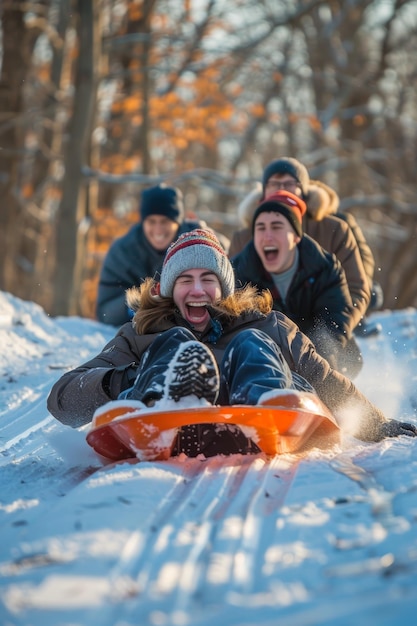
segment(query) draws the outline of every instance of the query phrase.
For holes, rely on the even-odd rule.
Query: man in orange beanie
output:
[[[308,236],[303,234],[302,222],[306,209],[306,204],[300,197],[286,190],[281,190],[269,195],[255,210],[252,223],[253,238],[239,254],[232,259],[238,286],[250,283],[256,286],[259,290],[268,289],[273,297],[273,308],[287,314],[314,343],[318,352],[328,360],[334,368],[351,377],[355,376],[361,368],[362,361],[360,353],[352,337],[354,311],[345,274],[339,261]]]

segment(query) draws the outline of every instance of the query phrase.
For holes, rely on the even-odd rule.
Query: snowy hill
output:
[[[53,382],[66,370],[94,356],[113,334],[113,329],[82,318],[50,318],[37,306],[0,292],[0,532],[0,623],[5,626],[212,626],[249,626],[368,625],[414,624],[417,605],[415,582],[417,571],[417,440],[404,437],[368,445],[351,438],[326,450],[314,449],[305,455],[284,455],[268,460],[262,456],[184,460],[179,458],[165,462],[104,464],[85,441],[86,430],[75,431],[57,422],[46,410],[46,398]],[[379,336],[360,340],[366,363],[356,385],[390,417],[417,422],[417,311],[410,310],[374,314],[384,329]]]

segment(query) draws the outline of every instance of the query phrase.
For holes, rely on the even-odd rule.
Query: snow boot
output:
[[[178,455],[183,453],[190,457],[195,457],[201,454],[207,458],[218,455],[228,456],[234,454],[257,454],[261,452],[258,446],[250,439],[236,426],[232,424],[226,424],[202,423],[183,427],[178,434],[176,442],[172,452],[172,456]]]
[[[211,352],[205,345],[197,341],[190,341],[181,344],[169,365],[166,376],[167,382],[167,399],[171,399],[177,402],[184,397],[193,395],[200,399],[204,398],[211,404],[215,405],[219,390],[219,373],[217,365]]]
[[[209,349],[203,344],[197,341],[193,334],[188,329],[177,327],[164,332],[157,336],[142,357],[134,385],[120,394],[118,399],[133,399],[143,402],[146,406],[151,407],[158,401],[164,399],[171,399],[177,402],[181,398],[191,394],[199,398],[205,397],[211,404],[216,401],[219,384],[219,377],[217,365]]]
[[[216,401],[219,390],[219,373],[217,365],[211,352],[204,344],[196,341],[190,341],[181,345],[171,361],[167,373],[167,399],[177,402],[182,398],[192,395],[206,400],[213,405]],[[230,425],[207,423],[185,426],[179,431],[172,455],[185,454],[189,457],[195,457],[201,454],[207,457],[219,455],[256,453],[260,451],[237,427]]]

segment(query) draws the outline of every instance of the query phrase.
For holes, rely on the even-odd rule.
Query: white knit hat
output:
[[[175,281],[185,271],[193,269],[205,269],[213,272],[219,279],[221,286],[223,299],[234,292],[235,279],[232,266],[225,252],[216,236],[210,230],[196,229],[180,236],[175,242],[171,244],[166,253],[161,272],[160,285],[160,294],[165,297],[172,297]]]

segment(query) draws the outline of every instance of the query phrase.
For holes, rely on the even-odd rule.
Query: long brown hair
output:
[[[157,325],[161,325],[166,321],[173,321],[176,308],[174,300],[170,297],[162,297],[158,292],[158,284],[152,278],[148,278],[138,287],[133,287],[127,290],[127,305],[136,312],[133,319],[133,326],[138,334],[145,334],[154,330]],[[231,295],[210,307],[217,317],[223,321],[233,320],[243,314],[256,311],[266,315],[271,312],[273,301],[270,292],[266,290],[259,293],[255,287],[248,285],[236,291]]]

